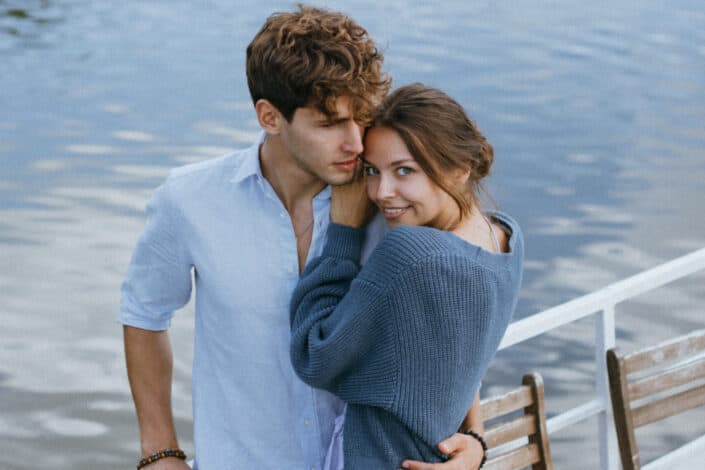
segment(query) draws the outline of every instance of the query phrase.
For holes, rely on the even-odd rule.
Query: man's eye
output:
[[[364,174],[367,176],[371,176],[376,175],[380,172],[374,167],[365,165],[367,166],[364,167]]]
[[[397,174],[401,176],[405,176],[410,174],[414,171],[411,168],[407,167],[400,167],[396,169],[397,173]]]

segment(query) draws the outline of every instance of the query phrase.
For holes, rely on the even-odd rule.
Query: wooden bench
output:
[[[705,330],[700,330],[627,355],[621,355],[615,347],[607,352],[607,364],[612,405],[623,470],[639,470],[641,466],[635,435],[635,429],[694,408],[705,405],[705,352]]]
[[[531,373],[523,377],[522,386],[503,395],[482,400],[481,405],[485,427],[485,437],[488,447],[488,459],[483,469],[488,470],[512,470],[530,467],[534,470],[551,470],[552,466],[546,422],[544,403],[543,380],[539,374]],[[524,410],[519,416],[500,419],[505,415],[518,411]],[[499,423],[494,422],[500,417]],[[491,425],[486,424],[491,421]]]

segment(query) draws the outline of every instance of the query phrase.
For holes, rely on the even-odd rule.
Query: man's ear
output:
[[[280,133],[280,128],[284,117],[272,103],[265,99],[259,99],[255,104],[255,110],[259,124],[264,131],[271,135],[276,135]]]

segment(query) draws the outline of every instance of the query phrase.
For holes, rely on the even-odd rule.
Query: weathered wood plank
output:
[[[484,437],[489,448],[495,447],[522,437],[526,437],[537,432],[536,421],[535,417],[531,415],[524,415],[507,422],[504,422],[490,428],[485,431]]]
[[[683,365],[659,372],[653,375],[636,380],[630,381],[628,388],[630,401],[636,400],[659,392],[695,382],[700,379],[705,378],[705,358],[700,359]]]
[[[531,404],[533,400],[530,387],[526,386],[522,386],[503,395],[486,399],[481,401],[482,415],[484,420],[486,421],[494,418],[523,408]]]
[[[663,364],[673,360],[683,358],[689,355],[705,350],[705,330],[698,330],[690,334],[664,342],[652,347],[647,348],[624,356],[624,369],[626,374]]]
[[[619,444],[621,462],[623,470],[636,470],[640,468],[640,464],[633,423],[628,391],[628,385],[623,366],[623,361],[616,348],[608,350],[606,356],[608,377],[610,385],[610,393],[616,432]]]
[[[544,387],[542,377],[538,374],[532,373],[524,375],[522,383],[527,386],[530,386],[533,396],[533,403],[524,409],[526,415],[532,415],[538,424],[538,432],[533,434],[529,438],[529,442],[538,446],[539,454],[539,461],[532,466],[532,470],[552,470],[552,462],[550,450],[548,434],[545,418]]]
[[[705,384],[704,385],[661,399],[631,410],[634,427],[639,427],[705,404]]]
[[[510,470],[521,469],[534,464],[539,461],[540,458],[538,445],[534,444],[529,444],[529,445],[501,455],[487,461],[483,468],[485,470]]]

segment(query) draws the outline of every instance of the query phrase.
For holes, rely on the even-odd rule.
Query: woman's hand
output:
[[[411,470],[474,470],[478,469],[482,459],[484,451],[479,441],[468,435],[456,433],[440,443],[438,446],[439,450],[445,454],[452,456],[450,460],[444,463],[434,464],[408,460],[404,461],[402,467]]]
[[[332,187],[330,215],[332,222],[357,228],[365,226],[371,219],[375,212],[375,208],[367,196],[366,186],[362,166],[362,162],[359,160],[354,177],[350,183]]]

